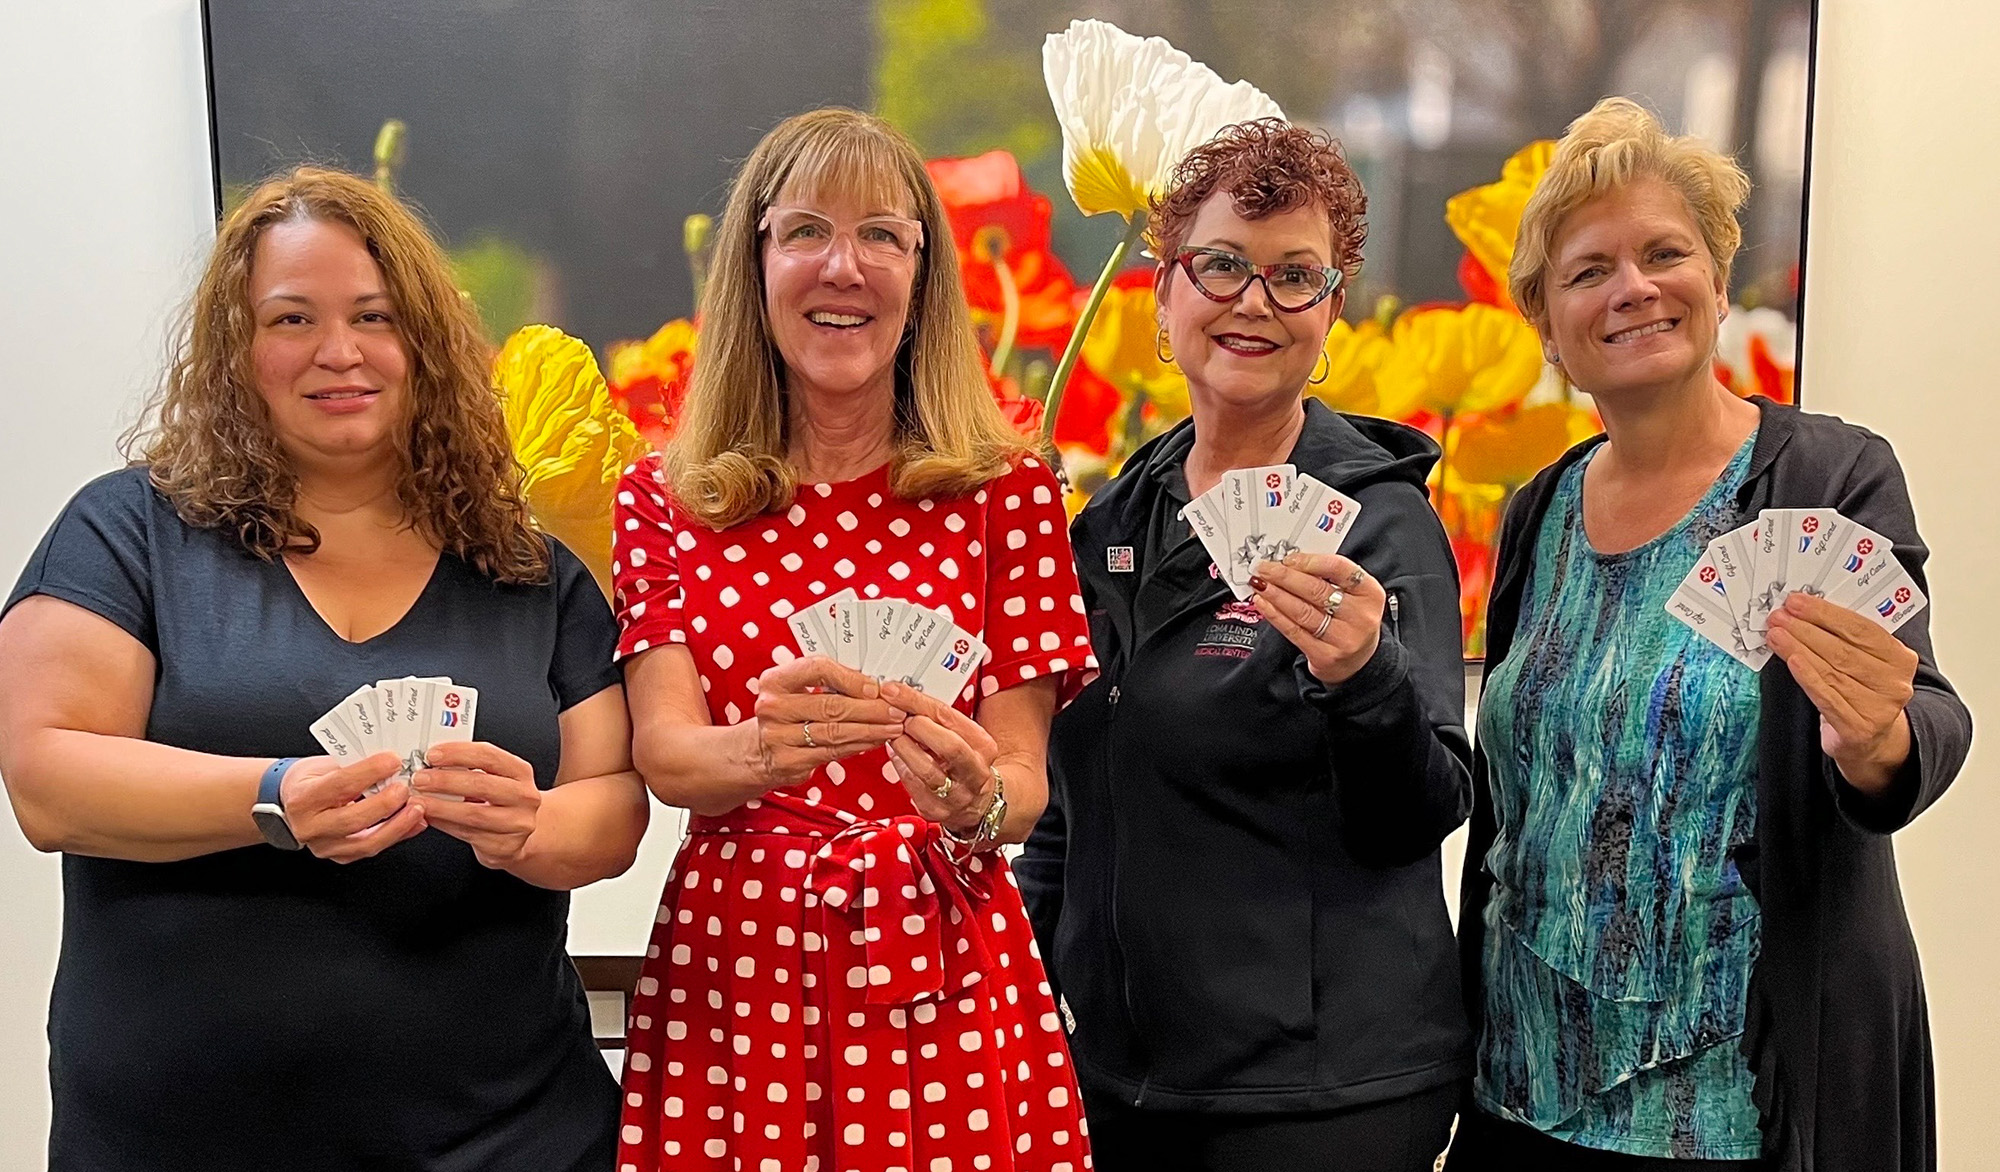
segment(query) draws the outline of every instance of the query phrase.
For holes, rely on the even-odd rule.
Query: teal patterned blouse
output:
[[[1754,432],[1707,495],[1671,530],[1634,551],[1601,555],[1585,539],[1581,503],[1586,457],[1567,471],[1540,529],[1514,641],[1506,658],[1492,668],[1479,709],[1479,732],[1490,766],[1498,835],[1485,861],[1498,883],[1485,914],[1484,1005],[1475,1093],[1485,1110],[1582,1146],[1648,1157],[1719,1160],[1756,1158],[1760,1145],[1751,1074],[1736,1042],[1744,1029],[1747,981],[1759,947],[1759,911],[1727,852],[1753,837],[1759,701],[1757,675],[1666,613],[1664,604],[1712,538],[1737,526],[1733,498],[1748,469]]]

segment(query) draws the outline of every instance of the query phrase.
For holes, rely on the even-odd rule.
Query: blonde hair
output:
[[[1736,215],[1750,194],[1750,178],[1732,158],[1716,151],[1694,136],[1670,136],[1656,116],[1628,98],[1605,98],[1571,124],[1556,147],[1552,163],[1524,207],[1509,272],[1509,294],[1525,316],[1540,327],[1548,316],[1545,283],[1561,226],[1572,213],[1595,198],[1638,178],[1663,180],[1682,195],[1699,230],[1723,288],[1727,288],[1732,263],[1743,234]]]
[[[662,455],[666,474],[682,509],[717,530],[792,504],[798,475],[786,458],[791,437],[781,362],[766,319],[759,221],[782,192],[810,201],[832,190],[852,190],[911,205],[925,229],[906,330],[895,360],[895,451],[890,482],[902,499],[965,494],[1001,475],[1032,446],[1001,415],[983,371],[944,207],[912,142],[882,119],[851,110],[832,107],[796,115],[777,125],[754,149],[735,179],[717,236],[714,258],[700,308],[701,346],[677,431]]]

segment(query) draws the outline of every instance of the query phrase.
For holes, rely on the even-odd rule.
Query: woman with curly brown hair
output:
[[[1467,812],[1468,766],[1455,564],[1424,487],[1439,450],[1423,433],[1383,420],[1344,416],[1305,398],[1365,237],[1365,196],[1334,141],[1275,119],[1233,126],[1189,156],[1151,218],[1162,347],[1188,376],[1193,418],[1138,451],[1071,529],[1101,677],[1054,721],[1048,807],[1017,868],[1054,984],[1063,998],[1098,1169],[1420,1171],[1444,1148],[1470,1058],[1437,848]],[[1230,470],[1283,464],[1316,477],[1364,506],[1340,556],[1293,555],[1255,565],[1250,601],[1238,603],[1180,511]]]
[[[222,225],[137,461],[84,487],[56,520],[15,587],[0,625],[0,772],[28,840],[64,856],[65,928],[50,1017],[53,1169],[608,1169],[615,1145],[616,1086],[594,1050],[583,993],[564,952],[568,890],[624,871],[647,824],[646,796],[629,762],[629,721],[612,653],[617,631],[606,601],[576,557],[530,525],[473,311],[456,289],[443,253],[408,209],[360,178],[306,167],[260,186]],[[446,676],[478,690],[477,741],[437,745],[407,781],[391,752],[344,763],[318,753],[309,726],[359,685],[397,676]]]

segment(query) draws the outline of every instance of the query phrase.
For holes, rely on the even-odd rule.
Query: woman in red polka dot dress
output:
[[[638,764],[656,795],[696,815],[667,886],[631,1013],[619,1170],[716,1169],[732,1172],[1080,1172],[1090,1166],[1080,1106],[1060,1020],[1013,877],[997,846],[1024,839],[1046,802],[1045,746],[1053,710],[1095,673],[1056,480],[998,414],[980,370],[943,209],[909,141],[871,116],[829,109],[785,121],[750,156],[732,191],[703,308],[702,354],[674,443],[628,472],[618,491],[614,575]],[[960,696],[935,697],[796,651],[787,617],[844,587],[865,599],[904,599],[940,611],[991,648]]]

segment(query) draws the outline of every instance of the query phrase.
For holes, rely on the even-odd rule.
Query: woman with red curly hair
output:
[[[1467,815],[1469,781],[1455,565],[1424,485],[1439,449],[1419,431],[1383,420],[1340,415],[1305,395],[1362,250],[1366,198],[1335,141],[1275,119],[1234,126],[1188,156],[1151,218],[1162,350],[1187,374],[1193,418],[1138,451],[1077,518],[1072,531],[1101,676],[1053,723],[1049,805],[1017,869],[1067,1021],[1098,1169],[1419,1171],[1443,1150],[1470,1059],[1438,845]],[[1363,505],[1340,556],[1292,555],[1254,564],[1249,602],[1238,603],[1179,511],[1231,470],[1286,463]]]
[[[229,1169],[581,1172],[612,1167],[618,1090],[595,1049],[582,988],[564,950],[569,890],[627,869],[647,824],[646,795],[630,764],[628,715],[612,655],[617,628],[606,600],[579,559],[531,525],[474,311],[457,289],[444,253],[409,209],[357,176],[306,167],[258,186],[221,226],[137,462],[85,485],[55,521],[10,596],[0,626],[0,773],[28,841],[64,855],[64,931],[49,1020],[52,1172]],[[405,676],[449,676],[460,687],[438,704],[471,739],[362,758],[310,730],[361,686]]]

